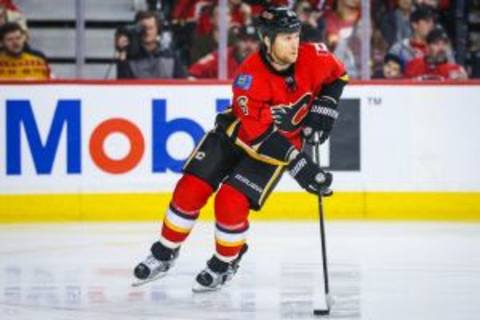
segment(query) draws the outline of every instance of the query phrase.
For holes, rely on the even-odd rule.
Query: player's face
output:
[[[290,64],[294,63],[297,59],[300,40],[300,35],[299,31],[294,33],[279,33],[276,37],[271,49],[272,56],[282,64]]]
[[[25,35],[22,31],[18,30],[13,32],[7,33],[4,37],[3,41],[3,45],[6,51],[11,54],[15,55],[19,55],[23,51],[26,39]]]

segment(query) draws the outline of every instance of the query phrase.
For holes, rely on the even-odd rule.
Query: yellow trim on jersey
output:
[[[237,126],[240,122],[240,121],[241,120],[237,119],[227,128],[226,132],[227,136],[232,137],[233,133],[235,130]]]
[[[239,139],[235,139],[235,144],[241,148],[252,158],[272,165],[279,166],[284,166],[288,164],[287,162],[281,161],[264,155],[260,154],[254,149],[250,146]]]
[[[264,200],[264,198],[268,193],[271,187],[271,186],[277,178],[280,173],[282,172],[283,168],[283,166],[278,166],[275,170],[274,174],[273,174],[263,191],[259,200],[259,204],[262,204]]]
[[[339,78],[339,79],[345,82],[349,82],[350,79],[348,74],[346,73]]]

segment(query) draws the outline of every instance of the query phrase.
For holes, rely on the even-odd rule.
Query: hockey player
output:
[[[321,143],[327,139],[338,115],[337,105],[344,86],[348,80],[343,65],[321,44],[299,43],[300,23],[294,12],[285,7],[269,8],[260,17],[259,29],[262,45],[260,50],[246,59],[240,67],[233,84],[233,101],[231,110],[217,116],[215,128],[206,134],[186,162],[183,175],[176,185],[171,202],[164,219],[159,240],[152,245],[150,255],[134,269],[137,285],[150,281],[165,275],[175,262],[182,244],[192,229],[202,208],[215,192],[215,238],[216,252],[207,262],[207,267],[196,276],[193,292],[198,292],[218,289],[233,277],[239,266],[239,261],[247,249],[246,236],[249,225],[248,218],[249,210],[260,210],[286,169],[305,191],[316,194],[327,191],[332,181],[332,174],[323,171],[301,150],[303,139],[313,143]],[[315,137],[320,137],[319,141],[313,141]]]

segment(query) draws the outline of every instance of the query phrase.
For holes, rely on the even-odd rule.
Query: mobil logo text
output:
[[[36,174],[43,175],[53,174],[54,162],[61,147],[65,148],[66,167],[66,174],[82,174],[82,159],[88,159],[82,156],[82,152],[87,152],[91,160],[99,170],[112,174],[124,174],[136,168],[144,156],[146,148],[151,148],[151,171],[155,173],[162,173],[167,171],[180,172],[185,159],[177,159],[172,156],[167,149],[167,140],[176,133],[188,134],[196,145],[205,133],[205,129],[193,119],[181,117],[167,119],[167,99],[152,99],[151,108],[151,133],[132,121],[123,117],[111,117],[98,123],[91,132],[82,134],[82,123],[88,115],[82,112],[82,100],[74,99],[61,99],[56,102],[56,106],[47,130],[40,130],[37,117],[42,110],[41,106],[33,106],[31,100],[6,100],[6,175],[22,175],[22,161],[32,161]],[[105,147],[105,141],[113,134],[120,134],[128,140],[129,148],[125,155],[120,158],[109,155]],[[216,99],[215,106],[217,112],[223,111],[230,103],[228,99]],[[67,141],[63,147],[61,141]],[[152,135],[147,140],[146,134]],[[22,140],[27,142],[22,146]],[[23,156],[31,159],[22,159]],[[85,143],[86,148],[81,147]]]

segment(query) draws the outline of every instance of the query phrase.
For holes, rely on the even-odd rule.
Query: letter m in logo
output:
[[[81,146],[80,133],[80,100],[59,100],[51,124],[45,143],[43,143],[40,134],[31,105],[29,100],[7,100],[6,105],[6,113],[7,123],[6,127],[7,147],[7,175],[16,175],[21,174],[22,169],[21,130],[23,124],[24,130],[37,174],[50,174],[53,166],[63,128],[66,127],[67,135],[66,143],[67,161],[67,173],[71,174],[80,173],[81,169],[81,157],[80,150]],[[37,108],[37,114],[43,111]]]

